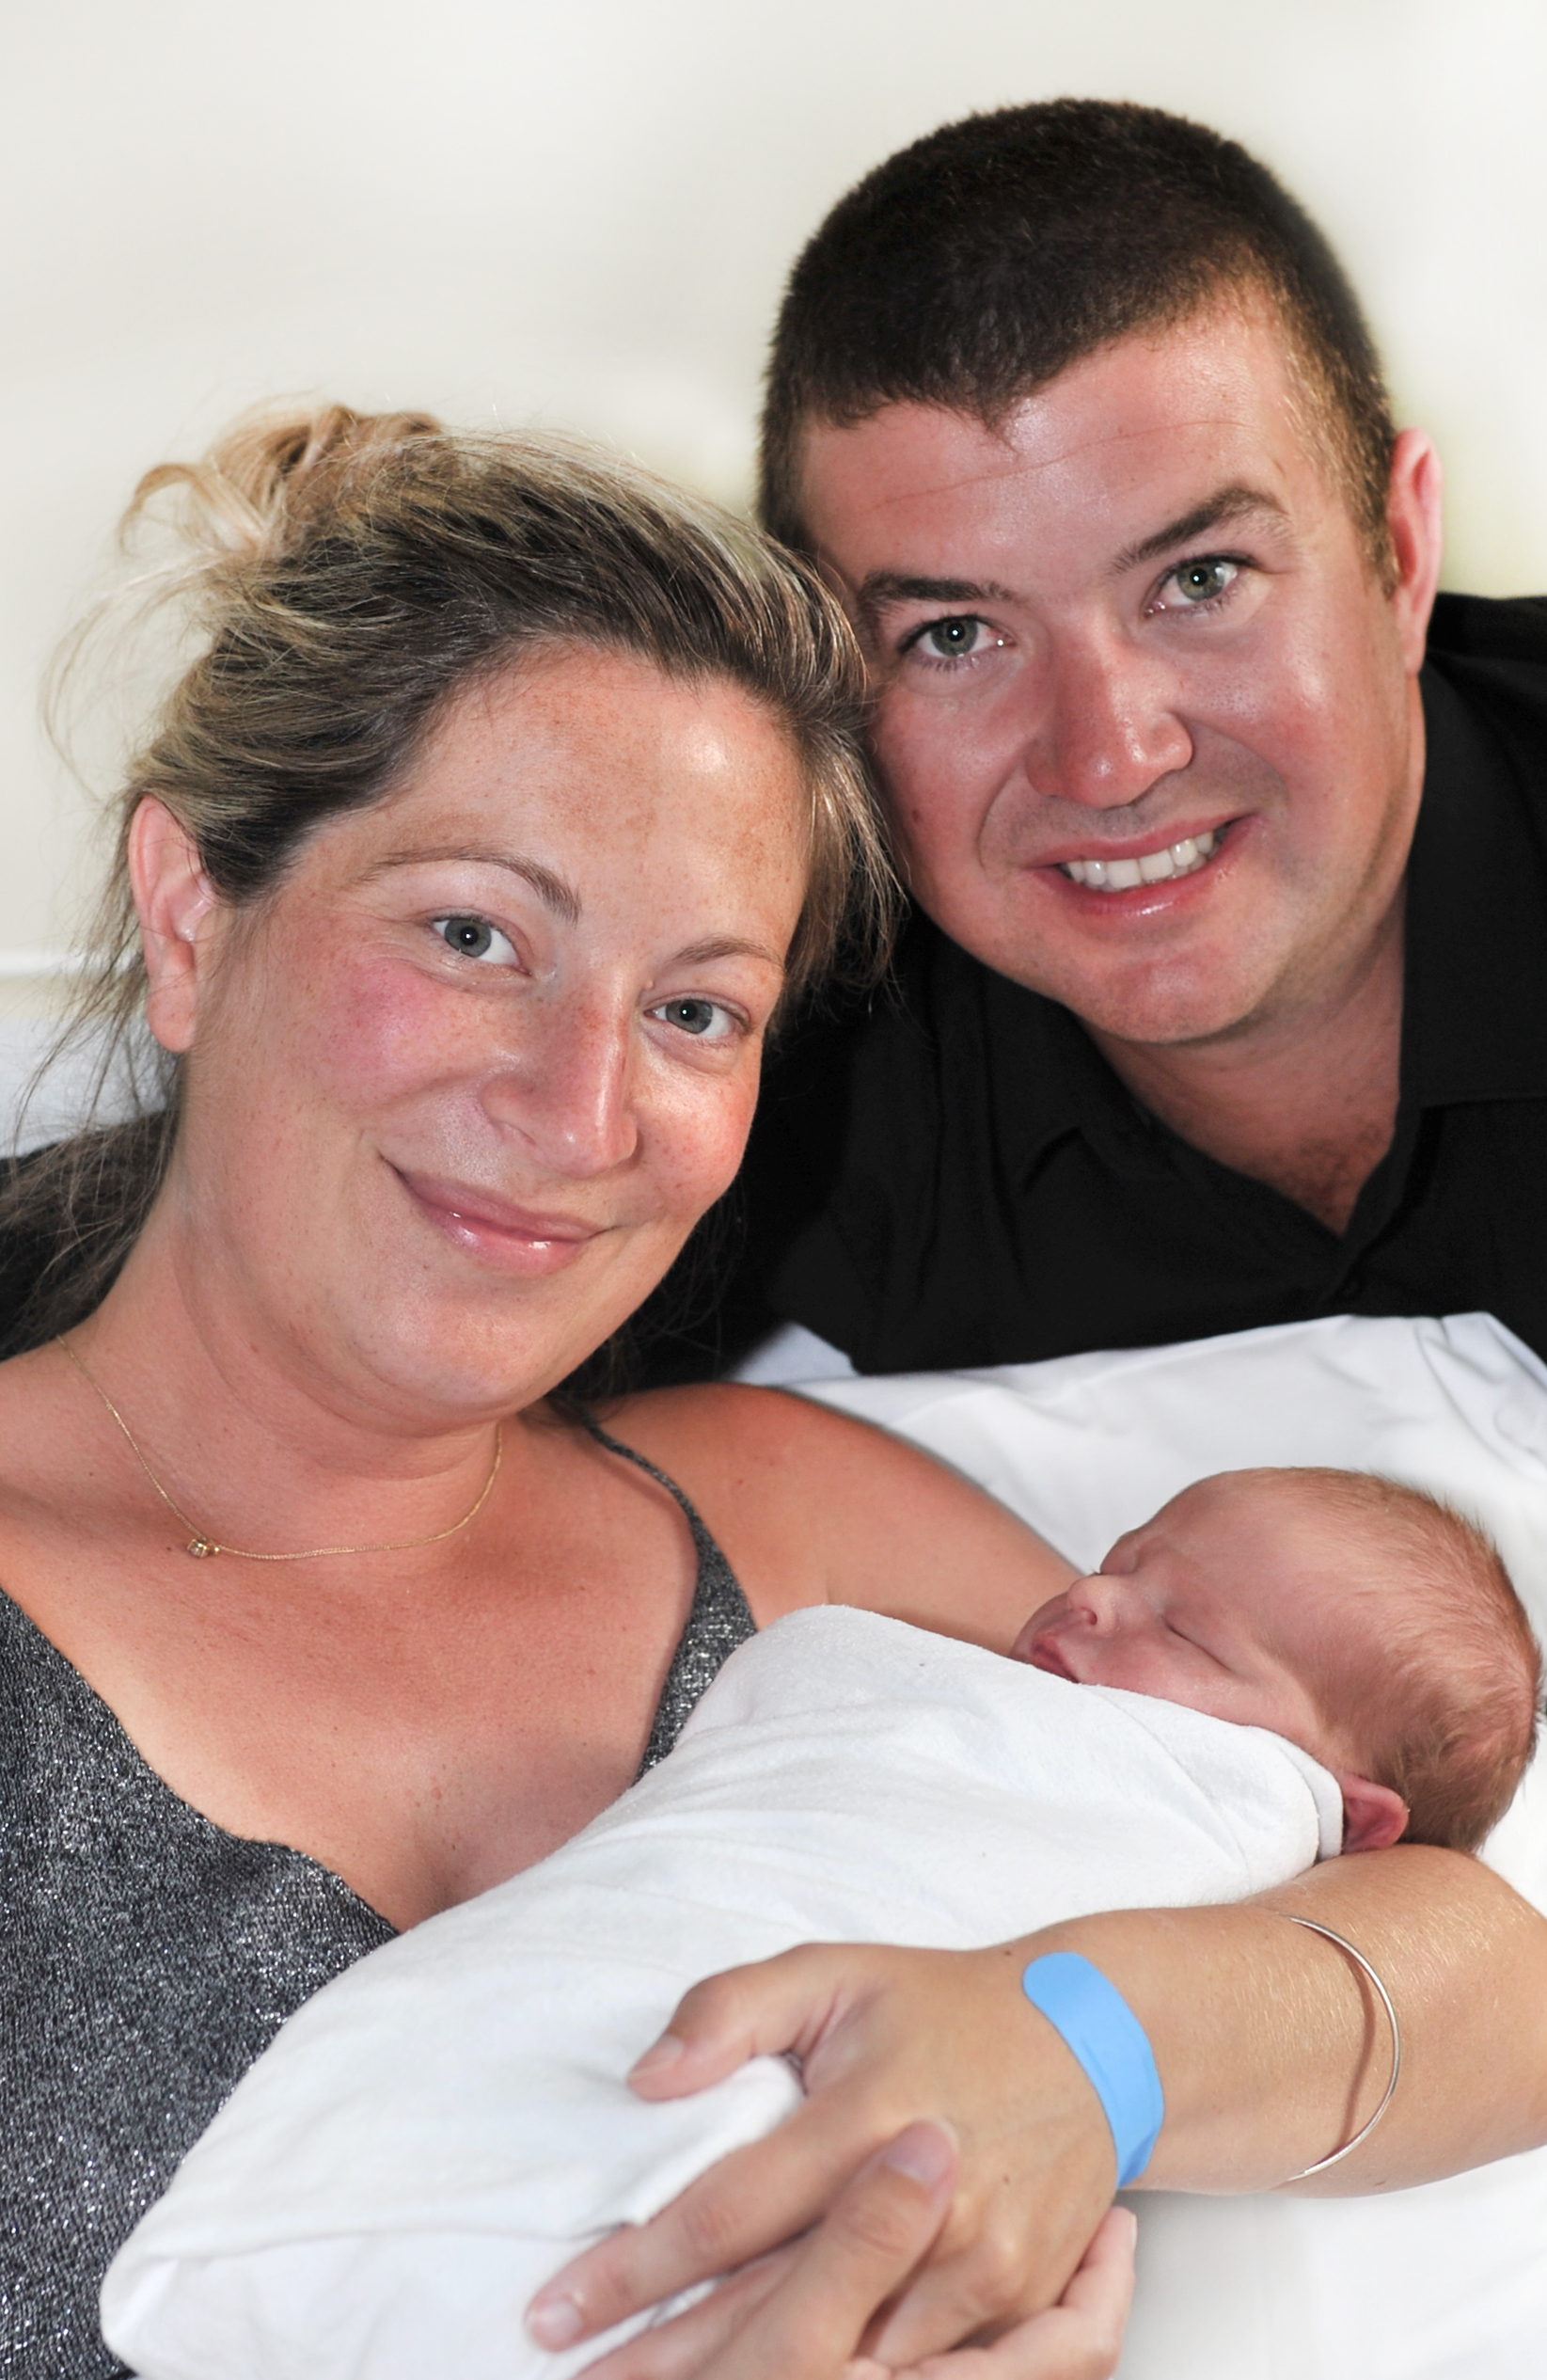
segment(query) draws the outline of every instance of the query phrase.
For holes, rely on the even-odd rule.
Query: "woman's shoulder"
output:
[[[823,1531],[813,1525],[812,1494],[836,1461],[836,1443],[855,1428],[813,1404],[784,1392],[729,1384],[707,1384],[653,1390],[626,1398],[597,1415],[601,1427],[668,1474],[690,1499],[740,1580],[761,1626],[788,1610],[828,1600]]]
[[[861,1494],[897,1478],[948,1477],[931,1458],[903,1440],[790,1390],[718,1383],[654,1389],[624,1400],[600,1417],[608,1433],[629,1444],[672,1476],[709,1517],[709,1506],[751,1499],[756,1509],[794,1524],[810,1517],[812,1490],[842,1482]]]
[[[624,1401],[606,1416],[606,1428],[673,1478],[697,1507],[732,1563],[761,1626],[786,1610],[825,1602],[860,1605],[986,1642],[1007,1644],[1031,1610],[1068,1581],[1073,1568],[982,1490],[907,1440],[792,1392],[726,1384],[660,1389]]]

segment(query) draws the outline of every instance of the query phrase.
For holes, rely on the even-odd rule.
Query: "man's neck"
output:
[[[1391,1145],[1396,1126],[1400,1073],[1403,940],[1399,902],[1374,950],[1326,1003],[1206,1041],[1169,1045],[1133,1044],[1087,1028],[1102,1054],[1135,1097],[1190,1144],[1232,1169],[1273,1187],[1339,1235],[1347,1228],[1362,1188]]]

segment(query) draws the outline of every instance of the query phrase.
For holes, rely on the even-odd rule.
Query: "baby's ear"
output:
[[[1351,1773],[1336,1773],[1336,1781],[1342,1796],[1345,1814],[1344,1852],[1383,1848],[1398,1840],[1408,1826],[1410,1811],[1395,1790]]]

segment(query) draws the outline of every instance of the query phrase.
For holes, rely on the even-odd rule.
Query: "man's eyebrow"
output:
[[[1286,509],[1273,495],[1239,483],[1222,487],[1149,536],[1121,550],[1112,565],[1115,575],[1157,559],[1178,545],[1184,545],[1224,524],[1254,515],[1287,520]]]
[[[500,868],[523,880],[536,894],[545,906],[568,926],[578,925],[583,908],[578,893],[560,876],[538,861],[495,847],[455,845],[427,848],[414,848],[388,854],[377,863],[372,874],[408,865],[456,863],[488,865]]]
[[[891,604],[917,601],[948,604],[1016,601],[1014,592],[997,582],[918,576],[891,570],[876,570],[868,573],[857,591],[857,609],[869,621]]]

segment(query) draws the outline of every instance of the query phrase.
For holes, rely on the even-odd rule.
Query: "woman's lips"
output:
[[[608,1228],[580,1217],[526,1209],[488,1192],[398,1170],[398,1176],[408,1194],[427,1218],[456,1244],[497,1268],[521,1276],[540,1276],[564,1269]]]

